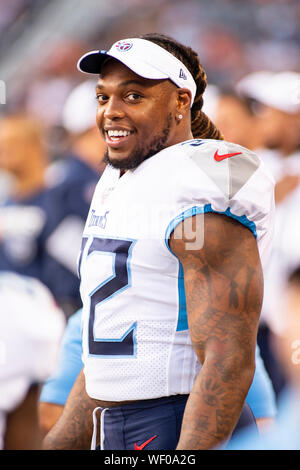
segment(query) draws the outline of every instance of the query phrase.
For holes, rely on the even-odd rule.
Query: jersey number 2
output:
[[[92,243],[89,248],[88,255],[94,252],[108,252],[114,254],[114,275],[101,283],[90,295],[90,312],[88,330],[88,334],[89,354],[100,356],[133,356],[135,353],[135,347],[134,336],[136,328],[136,322],[124,334],[120,339],[95,339],[94,334],[95,308],[99,304],[111,298],[130,286],[130,273],[128,259],[129,261],[130,251],[134,242],[133,240],[110,239],[102,238],[94,238]]]

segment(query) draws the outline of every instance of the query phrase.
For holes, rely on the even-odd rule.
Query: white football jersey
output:
[[[58,358],[60,341],[65,327],[65,321],[63,313],[56,305],[48,289],[36,279],[25,277],[12,273],[0,272],[0,302],[1,306],[0,319],[0,449],[2,449],[6,423],[6,415],[17,407],[25,398],[30,386],[35,383],[42,383],[54,371]]]
[[[164,149],[121,177],[120,171],[108,166],[97,185],[83,234],[82,248],[79,261],[79,273],[81,277],[81,294],[83,302],[83,358],[87,392],[93,398],[111,401],[140,400],[172,395],[189,393],[201,366],[192,347],[188,327],[182,265],[170,250],[168,240],[175,227],[183,220],[190,221],[192,215],[210,212],[222,213],[239,221],[250,229],[257,240],[260,256],[264,264],[270,250],[274,204],[273,191],[274,182],[261,161],[255,154],[240,146],[223,141],[194,139]],[[204,226],[198,226],[196,244],[191,243],[190,249],[200,249],[203,242],[201,235]]]

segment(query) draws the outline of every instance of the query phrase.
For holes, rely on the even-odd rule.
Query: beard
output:
[[[109,164],[117,169],[124,170],[131,170],[136,168],[144,161],[151,157],[165,148],[170,133],[172,118],[171,112],[167,117],[166,122],[166,126],[162,131],[160,135],[154,136],[151,141],[146,147],[139,145],[138,144],[129,156],[121,160],[110,158],[108,148],[106,151],[104,158],[104,162]]]

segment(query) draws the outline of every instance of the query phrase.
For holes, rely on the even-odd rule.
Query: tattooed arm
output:
[[[95,407],[95,403],[87,394],[85,388],[85,379],[83,369],[79,374],[77,379],[71,391],[61,416],[54,426],[47,435],[44,440],[43,448],[46,450],[86,450],[90,449],[93,428],[92,413]]]
[[[173,234],[170,240],[170,248],[179,259],[183,267],[189,328],[193,347],[202,366],[200,373],[196,379],[185,409],[178,449],[211,449],[230,436],[239,418],[244,401],[253,378],[255,367],[255,348],[259,316],[261,308],[263,284],[262,271],[256,241],[251,231],[238,222],[225,216],[216,214],[206,214],[204,218],[204,248],[195,251],[186,249],[186,242],[191,240],[179,239]]]

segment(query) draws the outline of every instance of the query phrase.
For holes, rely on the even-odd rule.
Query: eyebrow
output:
[[[135,79],[131,79],[120,83],[119,85],[120,87],[124,87],[129,85],[133,85],[133,84],[141,86],[145,86],[144,83],[143,79],[141,80]],[[101,84],[97,84],[96,86],[96,90],[103,90],[101,89],[106,88]]]

